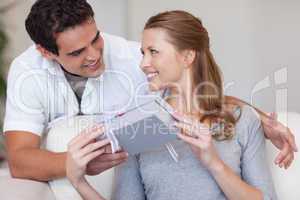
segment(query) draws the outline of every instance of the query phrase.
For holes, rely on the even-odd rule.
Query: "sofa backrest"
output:
[[[295,153],[295,157],[293,162],[291,166],[286,170],[284,168],[280,168],[276,165],[274,163],[275,158],[279,151],[276,147],[271,144],[270,141],[267,141],[266,149],[268,160],[272,175],[276,192],[279,200],[300,200],[300,190],[298,186],[300,178],[300,158],[298,154],[299,153]],[[300,114],[296,113],[278,113],[278,120],[289,127],[295,136],[296,142],[299,147],[300,141]]]

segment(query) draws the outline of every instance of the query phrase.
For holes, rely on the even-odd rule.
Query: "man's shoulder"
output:
[[[36,49],[35,45],[33,45],[27,48],[27,49],[14,59],[11,65],[11,68],[17,67],[20,69],[27,69],[25,70],[34,69],[43,69],[47,67],[48,67],[51,62],[42,56],[38,50]]]

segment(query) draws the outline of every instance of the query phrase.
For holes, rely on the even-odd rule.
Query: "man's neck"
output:
[[[80,75],[74,74],[68,71],[61,65],[60,64],[62,71],[63,69],[64,73],[74,76],[79,77],[86,78],[81,76]]]

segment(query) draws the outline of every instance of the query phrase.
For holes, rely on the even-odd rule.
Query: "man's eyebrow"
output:
[[[85,50],[86,47],[84,47],[73,51],[69,53],[66,54],[70,56],[71,56],[75,54],[79,53]],[[98,30],[95,37],[94,38],[91,42],[92,45],[99,37],[100,33],[100,31],[99,30]]]
[[[73,51],[69,53],[66,54],[70,56],[71,56],[78,53],[82,52],[86,47],[82,47],[84,48],[81,48],[77,50]]]

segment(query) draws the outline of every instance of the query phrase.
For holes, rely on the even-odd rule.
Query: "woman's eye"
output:
[[[157,54],[159,52],[157,50],[151,49],[150,52],[152,54]]]

